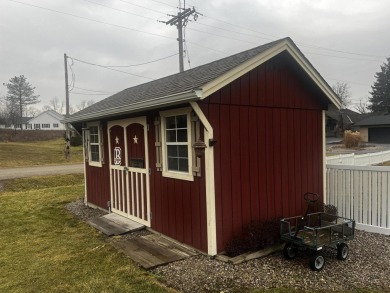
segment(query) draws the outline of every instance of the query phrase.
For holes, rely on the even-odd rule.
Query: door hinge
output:
[[[149,168],[149,175],[151,175],[151,168]]]
[[[153,216],[151,211],[150,214],[150,220],[152,220]]]

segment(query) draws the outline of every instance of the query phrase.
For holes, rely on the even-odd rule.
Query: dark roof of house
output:
[[[47,114],[52,117],[60,121],[62,121],[64,118],[64,116],[55,111],[50,109],[51,110],[47,110],[41,113],[34,117],[30,117],[29,120],[36,120],[38,118],[43,115]],[[35,121],[31,121],[33,122]]]
[[[333,119],[338,121],[340,119],[340,115],[342,115],[344,125],[345,124],[353,124],[357,122],[357,120],[360,121],[358,116],[363,115],[347,108],[342,109],[338,109],[332,105],[331,105],[326,113],[326,115]]]
[[[22,117],[21,122],[23,124],[27,124],[30,119],[32,119],[32,117]]]
[[[203,86],[219,77],[238,66],[273,47],[279,44],[286,42],[295,47],[308,66],[314,71],[326,88],[333,92],[325,81],[298,49],[290,38],[284,38],[234,55],[175,74],[132,87],[121,91],[82,110],[65,119],[66,122],[88,121],[98,117],[106,117],[128,112],[130,108],[132,111],[145,109],[146,105],[151,108],[153,106],[167,105],[180,102],[189,102],[191,97],[193,101],[197,99],[194,93]],[[184,97],[180,98],[181,94]]]
[[[387,114],[372,116],[367,118],[357,123],[356,122],[356,126],[381,126],[386,125],[390,126],[390,114],[386,113]]]

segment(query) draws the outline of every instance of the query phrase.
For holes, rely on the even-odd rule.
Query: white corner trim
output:
[[[83,160],[84,178],[84,193],[85,191],[84,198],[84,204],[87,204],[88,200],[88,194],[87,177],[87,170],[86,166],[87,162],[85,160],[86,156],[86,152],[88,152],[85,147],[86,145],[85,141],[86,139],[86,131],[84,130],[82,130],[82,134],[83,150]]]
[[[210,255],[216,255],[217,253],[216,213],[215,194],[214,154],[214,148],[209,146],[205,150],[205,169],[206,191],[206,203],[207,225],[207,231],[208,253]],[[204,135],[204,140],[207,145],[209,140],[213,138],[213,129],[211,125],[197,103],[195,102],[190,102],[190,105],[197,115],[205,128]]]
[[[323,163],[323,202],[326,203],[327,195],[327,180],[326,171],[327,173],[326,164],[326,111],[324,110],[322,110],[322,143]]]
[[[210,138],[213,138],[213,129],[211,125],[202,111],[199,106],[196,102],[190,102],[190,104],[192,108],[199,118],[206,129],[210,134]]]

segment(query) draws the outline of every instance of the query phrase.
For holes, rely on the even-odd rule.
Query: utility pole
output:
[[[176,25],[178,32],[179,52],[179,68],[180,72],[184,72],[184,63],[183,40],[183,29],[187,24],[191,15],[193,15],[194,22],[198,19],[198,15],[202,15],[201,14],[197,12],[195,8],[183,8],[179,7],[179,12],[175,15],[168,15],[172,17],[171,19],[165,22],[166,21],[160,21],[168,25]]]
[[[66,118],[70,117],[69,116],[69,95],[68,76],[67,57],[66,53],[64,53],[64,57],[65,75],[65,84],[66,104]],[[70,158],[70,127],[69,123],[66,123],[65,125],[66,129],[65,146],[65,157],[68,161]]]

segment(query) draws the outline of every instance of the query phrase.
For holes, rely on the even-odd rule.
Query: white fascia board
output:
[[[301,67],[309,76],[324,93],[335,106],[339,109],[341,108],[341,102],[334,92],[331,88],[322,77],[313,67],[310,63],[307,62],[305,57],[303,57],[301,53],[292,45],[288,42],[287,46],[287,50],[290,54],[297,62]]]
[[[213,93],[260,65],[286,50],[300,66],[337,108],[341,108],[341,103],[333,91],[329,86],[313,67],[306,59],[289,40],[286,40],[261,53],[231,70],[214,80],[206,84],[202,87],[203,91],[202,99],[203,99],[209,96]]]
[[[83,121],[87,121],[99,118],[105,117],[109,117],[127,113],[133,113],[148,110],[157,109],[155,108],[170,106],[199,100],[202,96],[202,89],[194,89],[189,91],[177,94],[153,99],[132,104],[128,106],[122,107],[118,107],[100,111],[89,114],[82,115],[75,117],[65,118],[64,122],[69,123]]]

